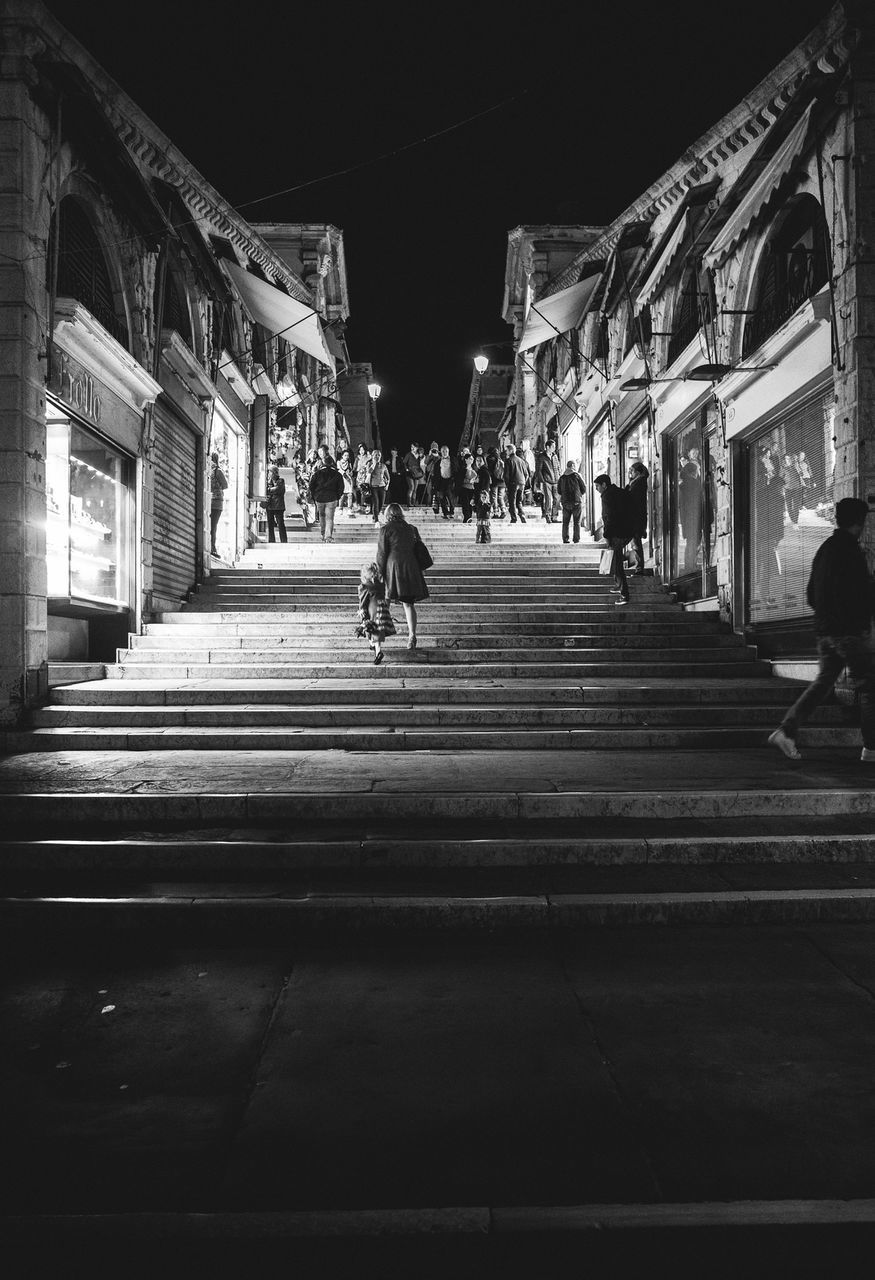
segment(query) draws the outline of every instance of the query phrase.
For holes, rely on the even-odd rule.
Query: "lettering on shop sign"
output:
[[[71,407],[77,410],[97,425],[100,421],[102,403],[94,379],[80,367],[64,352],[56,348],[57,359],[54,363],[50,389],[58,394]]]

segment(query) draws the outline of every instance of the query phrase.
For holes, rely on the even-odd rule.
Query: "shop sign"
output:
[[[56,345],[53,350],[52,375],[49,384],[49,390],[55,393],[68,405],[95,425],[100,425],[102,400],[93,377]]]

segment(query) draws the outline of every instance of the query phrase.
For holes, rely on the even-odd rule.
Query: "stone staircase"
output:
[[[839,705],[825,706],[807,729],[802,746],[818,752],[818,770],[793,771],[765,742],[797,690],[709,613],[684,612],[650,577],[632,579],[630,606],[618,608],[593,543],[562,547],[558,528],[496,525],[493,545],[476,547],[471,529],[426,514],[416,519],[434,557],[416,650],[407,651],[402,613],[381,667],[354,633],[358,568],[375,553],[373,526],[345,520],[332,546],[301,532],[284,545],[253,548],[236,568],[217,571],[180,612],[158,616],[120,652],[106,679],[56,688],[29,728],[9,736],[5,807],[27,838],[9,838],[2,849],[7,871],[39,886],[43,905],[53,878],[100,872],[108,911],[134,880],[155,876],[172,887],[123,910],[219,901],[209,886],[218,876],[234,879],[237,907],[321,926],[338,919],[391,924],[568,924],[619,918],[750,917],[758,913],[875,911],[875,875],[869,865],[875,796],[869,780],[844,768],[859,755],[855,717]]]

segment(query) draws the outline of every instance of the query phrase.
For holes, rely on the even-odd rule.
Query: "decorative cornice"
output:
[[[162,390],[161,386],[117,340],[113,338],[82,304],[74,299],[59,296],[55,302],[54,325],[54,338],[67,354],[82,363],[102,382],[132,408],[141,412],[146,405],[154,402]]]

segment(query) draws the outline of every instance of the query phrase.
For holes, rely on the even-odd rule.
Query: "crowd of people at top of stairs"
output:
[[[454,456],[448,446],[433,441],[428,449],[413,441],[405,453],[392,447],[386,456],[361,444],[355,454],[345,447],[335,460],[324,445],[292,460],[305,529],[319,527],[323,542],[334,542],[335,512],[345,510],[351,518],[367,517],[378,527],[387,504],[395,503],[406,510],[431,506],[435,515],[453,521],[458,504],[463,524],[475,524],[477,543],[491,542],[492,520],[526,523],[525,506],[538,508],[544,523],[561,523],[563,543],[578,542],[586,525],[584,502],[586,487],[574,460],[562,468],[554,440],[534,452],[528,439],[519,446],[461,448]],[[623,549],[631,539],[635,553],[635,573],[644,571],[643,539],[647,528],[647,468],[638,460],[630,466],[629,481],[623,491],[605,476],[596,477],[594,485],[602,500],[601,525],[604,539],[612,549],[623,538],[614,572],[622,604],[629,598],[623,567]],[[275,464],[269,470],[266,507],[268,540],[273,542],[275,531],[284,543],[285,485]]]

